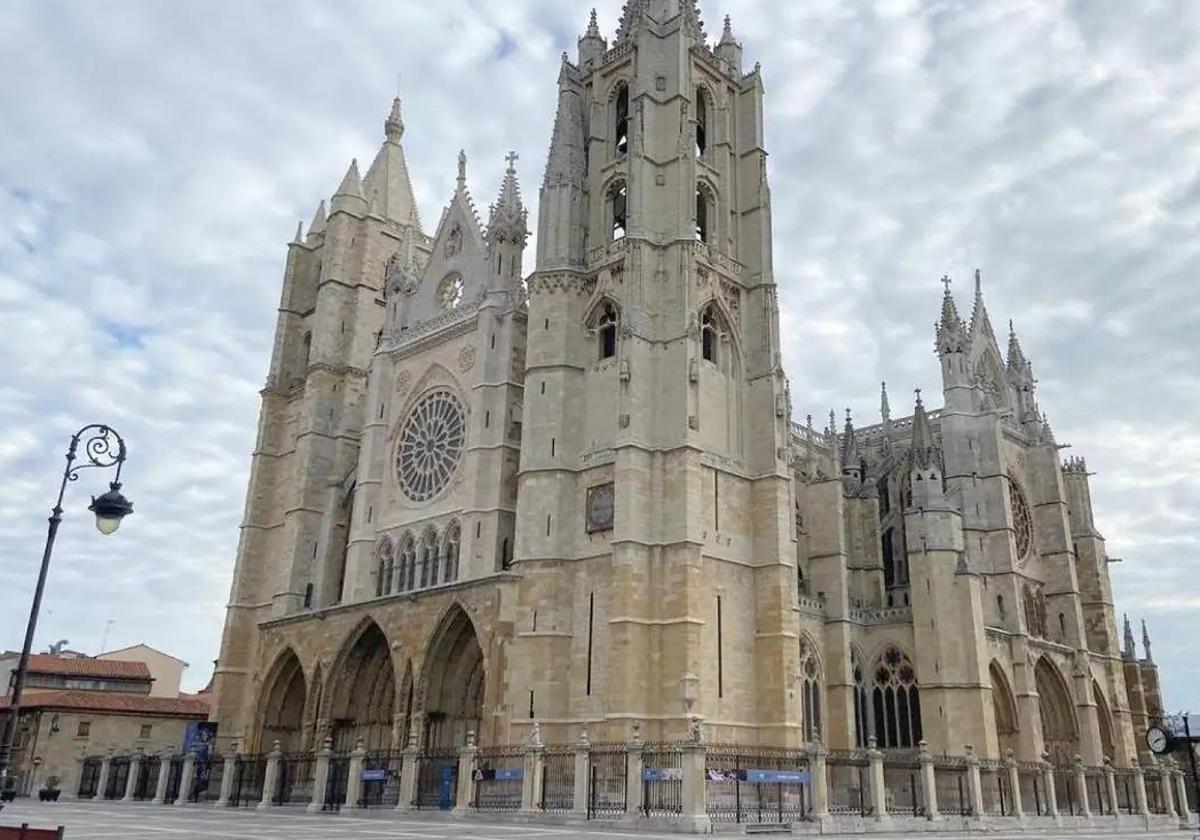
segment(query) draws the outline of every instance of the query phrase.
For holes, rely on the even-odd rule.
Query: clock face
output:
[[[1148,729],[1146,738],[1148,746],[1153,753],[1162,755],[1167,751],[1169,744],[1169,739],[1162,729],[1155,727]]]
[[[605,484],[590,489],[588,497],[587,521],[588,531],[598,531],[610,529],[613,525],[614,513],[614,488],[612,484]]]

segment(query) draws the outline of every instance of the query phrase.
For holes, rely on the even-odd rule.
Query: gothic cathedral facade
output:
[[[495,746],[527,741],[536,722],[544,740],[675,740],[697,724],[711,742],[907,749],[925,739],[935,753],[1040,759],[1043,754],[1126,765],[1143,751],[1141,732],[1162,707],[1148,639],[1138,660],[1128,622],[1120,644],[1103,540],[1092,518],[1088,470],[1081,459],[1065,461],[1036,399],[1033,371],[1014,333],[1002,354],[977,282],[972,317],[964,321],[947,284],[937,334],[945,407],[892,419],[885,388],[881,424],[796,425],[781,355],[760,67],[747,70],[731,27],[710,47],[694,0],[629,0],[611,45],[593,21],[559,75],[557,111],[537,216],[536,267],[526,276],[523,253],[531,233],[513,156],[484,226],[467,187],[466,158],[460,155],[457,187],[432,234],[424,232],[409,179],[399,101],[385,122],[385,141],[364,177],[354,162],[335,193],[289,246],[278,322],[216,679],[216,716],[223,742],[250,751],[311,749],[331,738],[336,749],[457,749],[470,735]]]

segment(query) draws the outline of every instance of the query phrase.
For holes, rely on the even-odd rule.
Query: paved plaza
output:
[[[633,830],[609,830],[584,826],[529,826],[471,820],[458,821],[429,815],[399,816],[389,813],[370,813],[363,815],[307,815],[301,812],[259,813],[255,811],[202,808],[179,808],[142,805],[67,803],[51,805],[21,801],[0,811],[0,826],[17,826],[26,821],[33,827],[65,827],[67,840],[251,840],[308,840],[354,838],[369,840],[442,840],[446,838],[469,840],[563,840],[581,837],[677,840],[685,835]],[[1142,832],[1114,833],[1092,831],[1075,833],[1021,833],[1001,832],[982,834],[937,833],[925,836],[950,840],[986,837],[992,840],[1054,840],[1061,837],[1076,840],[1113,840],[1120,837],[1144,840],[1152,835]],[[1153,837],[1193,838],[1194,832],[1177,832],[1153,834]],[[911,839],[913,835],[870,834],[880,840]]]

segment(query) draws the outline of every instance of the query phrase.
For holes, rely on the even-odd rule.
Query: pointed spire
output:
[[[402,114],[402,104],[400,98],[396,97],[393,101],[390,113],[385,122],[385,136],[388,142],[399,144],[404,134],[405,126]]]
[[[461,191],[466,190],[467,174],[467,156],[464,149],[460,149],[458,157],[457,188]]]
[[[982,333],[990,337],[994,341],[995,337],[983,298],[981,269],[975,269],[975,296],[969,331],[972,338]]]
[[[915,465],[919,467],[925,467],[931,464],[936,454],[936,445],[927,413],[921,395],[921,389],[916,389],[916,401],[913,421],[912,444],[912,457]]]
[[[1132,627],[1127,612],[1124,616],[1124,648],[1122,652],[1123,656],[1126,660],[1136,660],[1136,651],[1134,637]]]
[[[1009,326],[1010,330],[1007,363],[1010,374],[1025,374],[1028,365],[1028,362],[1024,354],[1012,320],[1009,320]]]
[[[890,424],[891,419],[889,398],[886,381],[881,382],[881,415],[883,424]]]
[[[357,158],[351,160],[351,163],[337,190],[334,194],[335,199],[340,196],[348,196],[356,198],[364,199],[362,182],[357,163]]]
[[[312,220],[309,225],[308,236],[310,240],[314,237],[323,234],[325,231],[327,222],[326,207],[325,201],[321,200]]]
[[[1143,619],[1141,623],[1142,628],[1143,644],[1145,652],[1145,661],[1152,663],[1153,661],[1150,636],[1148,632],[1146,621]]]
[[[291,244],[303,244],[304,240],[303,229],[303,221],[299,220],[296,232]]]
[[[585,37],[598,39],[602,38],[599,28],[596,8],[591,9],[589,23]]]
[[[694,39],[702,43],[706,40],[702,18],[695,0],[653,0],[654,9],[651,9],[652,0],[627,0],[623,8],[616,39],[619,43],[634,36],[648,17],[662,24],[682,14],[684,30]]]
[[[736,43],[732,30],[731,15],[726,15],[724,19],[724,27],[720,44],[724,45]]]
[[[524,246],[529,234],[527,220],[528,214],[523,205],[515,164],[519,156],[515,151],[506,156],[507,167],[498,198],[491,206],[487,236],[488,242],[511,242]]]
[[[938,350],[939,354],[944,355],[951,352],[961,352],[965,349],[967,332],[966,327],[959,314],[951,289],[952,280],[946,274],[941,281],[945,287],[942,303],[940,320],[936,326]]]
[[[827,431],[827,437],[834,440],[836,437],[837,428],[836,413],[834,409],[831,409],[829,415],[829,423]]]
[[[851,410],[847,407],[843,438],[843,443],[841,456],[843,470],[860,471],[860,458],[857,445],[856,433],[854,428]]]

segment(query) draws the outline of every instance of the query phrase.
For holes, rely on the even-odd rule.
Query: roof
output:
[[[103,652],[96,656],[102,659],[110,656],[114,654],[119,654],[142,649],[150,651],[180,663],[187,667],[188,663],[181,659],[145,643],[138,643],[138,644]]]
[[[49,655],[32,655],[29,662],[29,672],[72,677],[87,677],[149,681],[153,679],[146,663],[117,660],[103,660],[88,658],[80,659],[66,658]]]
[[[209,706],[206,702],[190,698],[160,698],[138,695],[128,695],[111,693],[78,691],[47,691],[26,696],[21,703],[21,709],[65,709],[101,712],[130,713],[207,719],[209,715]],[[8,697],[0,697],[0,710],[8,709],[11,705]]]

